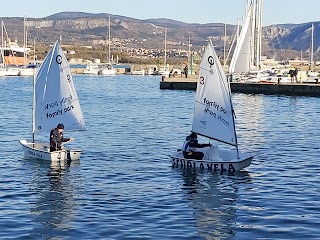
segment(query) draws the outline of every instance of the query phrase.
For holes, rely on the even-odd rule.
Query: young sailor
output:
[[[192,132],[189,136],[186,137],[186,141],[184,142],[182,150],[183,150],[183,154],[184,158],[189,159],[195,159],[199,160],[203,159],[204,154],[202,152],[198,152],[196,148],[202,148],[209,147],[211,146],[210,142],[209,144],[199,144],[197,138],[197,134]]]
[[[61,143],[64,142],[66,142],[74,140],[73,138],[64,138],[63,135],[64,125],[61,123],[59,123],[56,128],[52,129],[50,132],[50,152],[54,151],[58,151],[62,149]]]

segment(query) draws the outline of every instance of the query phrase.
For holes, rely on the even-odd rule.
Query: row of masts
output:
[[[247,21],[251,21],[247,25],[251,24],[251,29],[248,30],[249,34],[246,37],[250,36],[250,45],[247,49],[246,53],[239,53],[242,54],[247,54],[250,60],[247,66],[247,70],[254,69],[261,69],[262,44],[262,12],[263,0],[248,0],[247,3],[245,15],[247,17]],[[226,67],[229,57],[232,52],[234,43],[238,44],[239,41],[241,41],[240,29],[240,25],[238,20],[238,25],[234,39],[233,38],[227,57],[226,54],[226,23],[225,26],[224,49],[224,66]],[[311,25],[311,29],[310,58],[310,70],[313,71],[314,69],[314,61],[313,57],[314,53],[314,24]],[[243,31],[246,23],[245,21],[242,25],[241,31]],[[237,72],[230,67],[228,72]],[[230,65],[236,64],[232,62],[235,59],[231,59]],[[234,55],[237,50],[235,47],[233,54]],[[301,60],[302,58],[302,50],[301,52]],[[248,19],[248,16],[250,16],[250,19]]]

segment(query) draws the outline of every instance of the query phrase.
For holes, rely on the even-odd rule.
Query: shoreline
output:
[[[303,96],[307,96],[320,97],[320,84],[312,83],[251,83],[247,83],[231,82],[230,84],[232,93],[258,94],[284,95]],[[197,84],[198,75],[194,75],[187,78],[179,77],[166,78],[162,78],[160,82],[160,89],[165,90],[196,90]]]

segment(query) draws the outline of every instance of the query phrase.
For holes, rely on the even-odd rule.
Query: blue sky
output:
[[[41,18],[56,13],[64,11],[78,11],[92,13],[107,13],[141,19],[156,18],[166,18],[191,23],[204,23],[217,22],[236,24],[238,20],[244,15],[246,0],[161,0],[157,1],[153,0],[74,0],[56,0],[52,1],[44,0],[17,0],[15,1],[1,1],[0,17],[14,17]],[[320,17],[320,0],[264,0],[263,5],[263,26],[284,23],[299,23],[315,21],[319,21]]]

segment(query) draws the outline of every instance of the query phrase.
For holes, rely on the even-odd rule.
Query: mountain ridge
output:
[[[167,26],[167,34],[168,48],[178,48],[187,49],[189,37],[191,39],[192,49],[198,51],[206,44],[208,38],[211,37],[217,51],[221,51],[224,46],[225,23],[208,23],[204,24],[194,23],[187,23],[170,19],[162,18],[139,19],[106,13],[92,13],[68,11],[53,14],[43,18],[31,18],[27,19],[28,33],[28,39],[29,43],[33,39],[41,43],[50,43],[54,39],[58,39],[61,35],[65,44],[69,44],[86,45],[105,44],[108,31],[108,18],[111,17],[111,38],[118,39],[119,43],[118,47],[156,49],[161,49],[164,45],[164,31]],[[268,57],[279,55],[279,51],[287,50],[294,51],[302,51],[306,53],[310,48],[311,37],[310,32],[311,24],[315,24],[314,33],[314,46],[320,46],[320,22],[308,22],[299,24],[285,23],[263,27],[263,51],[268,52],[274,52]],[[22,42],[23,38],[23,18],[9,18],[3,18],[9,36],[12,36]],[[236,31],[237,26],[230,24],[226,24],[227,46],[230,45]],[[315,53],[319,55],[319,47],[315,47]]]

